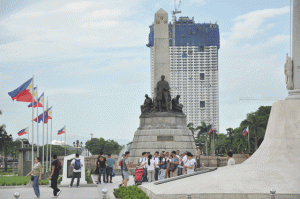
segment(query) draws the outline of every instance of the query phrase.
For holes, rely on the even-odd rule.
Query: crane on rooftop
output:
[[[172,58],[174,59],[174,55],[175,43],[175,30],[176,18],[176,14],[178,14],[182,12],[179,9],[181,2],[181,0],[179,0],[178,5],[177,4],[177,0],[174,0],[174,4],[175,10],[171,12],[172,14],[172,19],[173,23],[172,30],[172,44],[173,54]]]

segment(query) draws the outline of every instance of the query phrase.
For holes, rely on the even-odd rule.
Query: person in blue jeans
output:
[[[111,158],[111,154],[108,154],[107,157],[108,157],[107,161],[107,165],[106,172],[107,176],[106,181],[110,183],[112,183],[113,167],[113,166],[115,163],[115,159],[113,158]],[[110,177],[110,181],[108,181],[108,177]]]
[[[39,185],[39,181],[41,181],[42,171],[42,165],[40,163],[40,158],[38,157],[35,158],[35,163],[32,171],[25,176],[27,177],[32,174],[33,178],[34,178],[33,185],[32,185],[36,196],[38,197],[36,198],[40,198],[40,192]]]
[[[99,179],[98,177],[99,182],[97,183],[101,184],[101,176],[103,173],[103,182],[106,183],[107,183],[105,179],[106,177],[106,158],[105,158],[102,156],[100,156],[98,161],[99,173]]]
[[[79,188],[79,186],[81,175],[81,169],[83,166],[83,165],[80,159],[79,160],[79,155],[80,154],[76,153],[76,158],[72,160],[71,165],[71,166],[73,169],[73,174],[70,186],[70,188],[72,188],[73,184],[75,178],[77,178],[77,188]]]

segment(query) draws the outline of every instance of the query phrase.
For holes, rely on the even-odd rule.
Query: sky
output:
[[[56,136],[58,130],[66,124],[67,142],[71,143],[78,139],[84,142],[90,139],[92,133],[94,137],[117,140],[121,145],[132,141],[135,132],[139,126],[140,106],[144,102],[144,94],[150,94],[150,49],[146,47],[148,40],[149,26],[153,22],[155,12],[161,8],[169,13],[169,21],[171,21],[171,12],[174,8],[174,0],[133,0],[129,1],[119,0],[15,0],[0,1],[0,109],[3,113],[0,117],[0,124],[5,124],[7,132],[17,138],[17,132],[26,127],[31,127],[32,113],[25,102],[13,102],[8,93],[22,84],[34,75],[34,82],[38,87],[38,94],[44,93],[53,109],[52,131],[54,140],[61,140],[63,136]],[[283,99],[288,95],[285,86],[284,66],[286,53],[290,53],[290,9],[289,1],[279,0],[247,0],[243,1],[229,0],[182,0],[180,8],[182,12],[179,16],[194,17],[196,23],[218,22],[220,32],[219,67],[219,101],[220,133],[226,133],[227,127],[236,128],[248,113],[256,111],[260,106],[270,106],[275,102]],[[39,134],[42,135],[42,124],[39,124]],[[34,132],[37,128],[35,123]]]

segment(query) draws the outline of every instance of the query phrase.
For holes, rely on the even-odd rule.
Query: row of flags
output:
[[[33,78],[31,78],[16,89],[8,93],[8,95],[12,98],[13,102],[15,100],[19,102],[31,102],[28,106],[28,108],[32,107],[34,108],[39,107],[43,107],[44,101],[44,93],[42,93],[40,97],[36,100],[36,95],[37,87],[32,88],[33,86]],[[49,119],[52,119],[52,106],[45,111],[33,120],[39,123],[43,120],[45,124],[47,124]],[[29,129],[28,127],[18,132],[18,135],[21,136],[25,134],[28,134]],[[58,130],[58,136],[66,132],[61,130],[60,130],[59,132]],[[33,91],[33,93],[32,94],[32,89]],[[66,127],[62,128],[65,129],[65,128]]]

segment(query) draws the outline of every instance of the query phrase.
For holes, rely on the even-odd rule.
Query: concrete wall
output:
[[[226,166],[227,164],[228,159],[227,157],[209,156],[198,156],[197,159],[198,165],[200,161],[200,163],[201,167],[203,162],[204,163],[204,167],[219,167]],[[247,158],[242,154],[234,154],[233,157],[235,160],[236,164],[240,164],[244,162]]]

